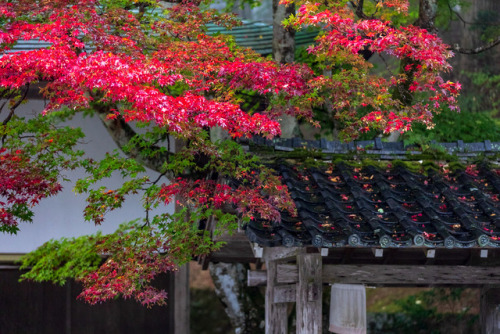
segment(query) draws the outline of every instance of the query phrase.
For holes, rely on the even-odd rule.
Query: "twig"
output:
[[[489,43],[482,46],[470,49],[466,49],[461,47],[457,44],[456,44],[450,49],[459,53],[464,54],[478,54],[494,47],[499,44],[500,44],[500,36],[498,36],[495,40]]]

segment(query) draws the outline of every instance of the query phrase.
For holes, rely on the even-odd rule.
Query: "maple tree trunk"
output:
[[[295,42],[295,30],[291,28],[287,28],[283,26],[282,22],[291,15],[295,13],[295,7],[293,4],[289,5],[280,5],[278,0],[273,0],[273,57],[276,62],[282,64],[294,62]]]
[[[294,61],[295,46],[295,29],[284,27],[282,23],[287,18],[295,13],[295,8],[294,4],[284,5],[279,4],[280,0],[273,0],[273,59],[278,63],[282,64],[291,63]],[[288,115],[282,115],[280,122],[282,134],[281,135],[282,138],[290,138],[300,136],[300,132],[296,118]]]
[[[248,287],[246,283],[247,268],[244,264],[220,263],[209,263],[209,270],[214,282],[216,294],[218,295],[224,305],[227,314],[234,329],[237,334],[263,333],[264,307],[263,309],[264,301],[262,295],[257,287]]]
[[[419,15],[417,21],[416,19],[415,25],[426,30],[431,33],[437,33],[437,30],[435,26],[435,20],[437,13],[438,6],[437,4],[437,0],[419,0]]]

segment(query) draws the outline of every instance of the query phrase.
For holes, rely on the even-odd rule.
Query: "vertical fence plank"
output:
[[[175,279],[174,286],[175,291],[173,293],[175,294],[174,299],[175,306],[174,315],[174,324],[175,328],[174,333],[177,334],[190,334],[190,302],[189,279],[189,263],[180,267],[178,271],[174,275]]]
[[[277,261],[266,261],[267,273],[267,281],[265,305],[265,319],[266,323],[265,334],[288,334],[288,326],[287,303],[274,303],[274,298],[276,282]]]
[[[302,253],[297,256],[297,262],[299,274],[299,281],[297,285],[296,309],[297,321],[297,334],[322,333],[322,259],[321,254],[308,254]]]

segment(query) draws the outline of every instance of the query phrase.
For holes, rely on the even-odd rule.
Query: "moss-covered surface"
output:
[[[327,167],[332,165],[344,164],[354,168],[362,168],[372,166],[381,169],[389,169],[395,167],[401,167],[415,173],[426,175],[429,170],[440,171],[444,165],[448,171],[464,170],[471,165],[485,165],[489,166],[498,165],[500,158],[500,153],[478,153],[471,156],[460,156],[432,148],[428,148],[421,151],[421,154],[413,154],[409,151],[404,157],[397,155],[398,159],[393,159],[381,158],[381,154],[370,154],[363,150],[354,152],[338,154],[324,153],[318,150],[296,149],[292,151],[281,151],[275,150],[271,147],[257,146],[253,145],[251,151],[255,154],[264,162],[270,166],[283,163],[291,165],[300,165],[306,168],[315,168]]]
[[[301,161],[312,160],[333,161],[337,160],[350,161],[359,161],[372,160],[379,161],[383,160],[394,161],[394,159],[387,159],[381,157],[392,156],[408,162],[415,161],[446,161],[450,162],[455,161],[468,161],[472,162],[480,160],[497,161],[500,159],[500,152],[462,152],[450,154],[442,146],[434,145],[430,145],[422,146],[417,148],[413,147],[406,150],[404,154],[397,152],[391,154],[383,150],[380,152],[369,152],[371,148],[362,148],[344,153],[325,153],[320,150],[316,149],[298,148],[290,149],[290,151],[277,150],[270,146],[256,145],[250,142],[250,152],[258,156],[265,161],[285,159],[303,160]]]

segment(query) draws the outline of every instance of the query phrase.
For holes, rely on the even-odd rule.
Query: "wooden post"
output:
[[[174,275],[174,291],[170,292],[174,294],[174,328],[175,326],[174,333],[177,334],[190,334],[190,301],[189,278],[189,263],[187,263],[179,268],[179,269]]]
[[[321,254],[317,253],[313,254],[308,254],[302,253],[297,256],[297,263],[299,275],[299,281],[297,285],[296,306],[296,312],[297,320],[296,322],[297,334],[322,333],[322,259]]]
[[[288,324],[287,303],[275,303],[275,294],[278,292],[275,290],[276,284],[277,264],[276,260],[266,261],[267,273],[267,282],[265,304],[265,334],[288,334]]]
[[[488,286],[484,286],[481,290],[480,301],[480,312],[481,334],[500,334],[500,288]]]

